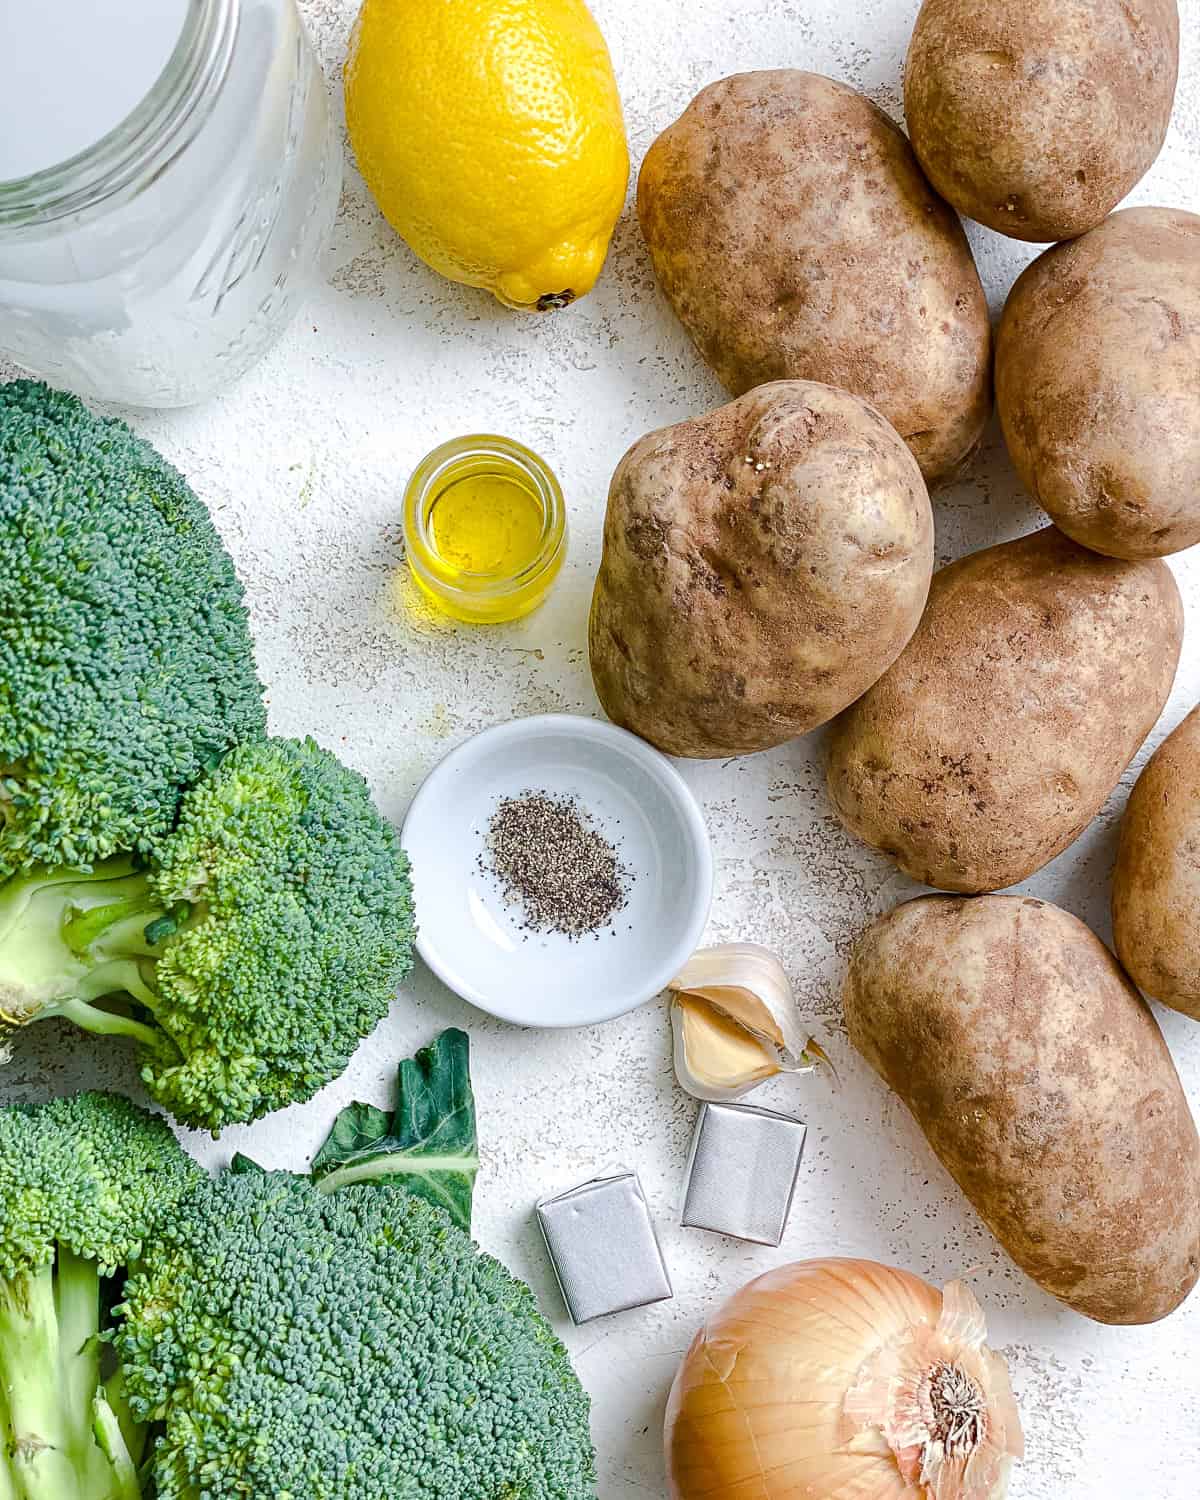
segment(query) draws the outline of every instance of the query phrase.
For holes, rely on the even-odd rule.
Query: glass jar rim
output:
[[[32,227],[82,213],[158,177],[191,142],[208,116],[228,70],[239,20],[241,0],[189,0],[181,32],[167,64],[150,90],[127,117],[96,142],[71,158],[24,177],[0,182],[0,229]]]
[[[497,434],[475,433],[448,440],[427,454],[415,468],[404,493],[403,528],[410,565],[414,565],[441,590],[450,590],[481,601],[527,587],[555,565],[567,540],[565,502],[557,476],[539,455],[518,441]],[[447,470],[466,458],[491,455],[513,462],[533,481],[543,509],[543,525],[538,550],[522,570],[502,577],[491,574],[462,572],[442,563],[428,525],[429,509],[425,502]]]

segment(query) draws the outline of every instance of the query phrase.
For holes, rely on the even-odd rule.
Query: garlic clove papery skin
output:
[[[778,957],[760,944],[728,943],[697,951],[669,987],[669,991],[696,994],[746,1028],[782,1049],[799,1053],[803,1046],[791,984]]]
[[[801,1029],[791,986],[779,958],[758,944],[734,943],[698,951],[669,987],[675,1046],[675,1068],[680,1085],[694,1097],[711,1102],[730,1102],[780,1072],[808,1072],[829,1060]]]
[[[890,1500],[1002,1500],[1011,1461],[1021,1453],[1020,1427],[1004,1362],[985,1345],[982,1315],[966,1287],[952,1286],[943,1294],[913,1275],[870,1262],[828,1259],[781,1267],[752,1282],[710,1317],[683,1361],[669,1398],[665,1432],[672,1500]]]

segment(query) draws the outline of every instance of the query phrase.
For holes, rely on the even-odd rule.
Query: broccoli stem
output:
[[[104,1490],[87,1490],[88,1500],[141,1500],[141,1486],[136,1466],[128,1450],[119,1421],[108,1402],[104,1390],[97,1390],[92,1402],[93,1432],[97,1448],[109,1466],[109,1487]]]
[[[72,1415],[86,1414],[90,1429],[90,1403],[100,1380],[100,1277],[95,1263],[76,1256],[64,1247],[59,1250],[55,1289],[60,1377],[60,1397],[63,1408]],[[81,1429],[74,1434],[74,1443],[80,1446]]]
[[[96,1417],[96,1404],[103,1401],[101,1382],[101,1280],[96,1262],[79,1257],[60,1245],[56,1276],[56,1303],[59,1323],[60,1399],[68,1414],[73,1454],[83,1497],[90,1500],[126,1500],[127,1482],[123,1469],[134,1470],[120,1437],[112,1452],[102,1443]]]
[[[141,1500],[134,1450],[140,1455],[145,1432],[132,1421],[118,1380],[118,1409],[114,1409],[101,1382],[101,1281],[97,1265],[60,1245],[56,1263],[37,1272],[0,1282],[0,1387],[4,1425],[3,1457],[0,1461],[0,1500]]]
[[[152,889],[149,874],[127,856],[105,861],[92,871],[40,870],[0,887],[0,1025],[17,1027],[51,1017],[61,1017],[94,1034],[127,1036],[149,1046],[159,1038],[154,1026],[96,1002],[125,995],[152,1014],[158,1001],[152,982],[158,949],[152,938],[167,935],[176,928],[175,914],[165,911]]]
[[[5,1435],[11,1482],[20,1500],[70,1500],[79,1493],[79,1477],[72,1451],[69,1414],[60,1389],[59,1331],[56,1312],[53,1267],[0,1282],[0,1367],[6,1399],[8,1431]]]
[[[157,1037],[154,1028],[115,1012],[110,1012],[82,1000],[71,999],[56,1003],[50,1014],[69,1020],[81,1029],[95,1035],[113,1035],[130,1037],[146,1045],[153,1044]],[[45,1018],[46,1011],[39,1018]]]
[[[123,1368],[119,1367],[105,1382],[103,1393],[109,1409],[116,1418],[125,1448],[133,1464],[140,1465],[145,1454],[148,1436],[147,1427],[135,1418],[130,1407]]]
[[[13,1429],[9,1414],[8,1397],[8,1383],[4,1367],[2,1354],[0,1354],[0,1500],[20,1500],[12,1467]]]

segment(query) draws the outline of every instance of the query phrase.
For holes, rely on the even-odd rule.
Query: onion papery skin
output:
[[[671,1500],[973,1500],[977,1494],[996,1500],[1004,1493],[1008,1457],[992,1465],[999,1477],[982,1489],[943,1476],[936,1486],[906,1479],[882,1430],[856,1430],[846,1417],[847,1395],[883,1350],[936,1347],[944,1295],[912,1274],[859,1259],[823,1259],[783,1266],[752,1281],[708,1319],[683,1360],[669,1398],[664,1432]],[[1009,1453],[1020,1452],[1020,1430],[1002,1361],[975,1342],[973,1367],[985,1369],[996,1387],[997,1431],[1002,1435],[1007,1416]]]

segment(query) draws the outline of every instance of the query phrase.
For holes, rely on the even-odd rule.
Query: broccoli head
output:
[[[343,1071],[358,1043],[381,1020],[410,965],[414,932],[408,864],[392,826],[375,810],[365,780],[311,740],[250,741],[232,750],[183,795],[175,827],[145,856],[118,856],[87,871],[38,869],[0,886],[0,1025],[15,1028],[49,1017],[65,1017],[89,1032],[130,1036],[140,1044],[143,1081],[151,1095],[183,1123],[215,1131],[306,1099]]]
[[[0,1494],[7,1500],[140,1500],[142,1489],[138,1473],[148,1433],[130,1412],[119,1373],[105,1373],[103,1353],[110,1298],[107,1282],[139,1255],[151,1232],[203,1176],[164,1123],[125,1100],[106,1094],[86,1093],[33,1108],[14,1106],[0,1110]]]
[[[116,1342],[133,1411],[141,1420],[164,1423],[152,1460],[157,1500],[227,1500],[236,1496],[304,1500],[592,1500],[595,1480],[586,1395],[528,1288],[475,1246],[441,1209],[399,1187],[376,1183],[348,1186],[329,1194],[296,1175],[247,1170],[204,1183],[165,1228],[127,1283]]]
[[[241,1159],[213,1180],[184,1156],[166,1127],[125,1101],[91,1093],[41,1107],[0,1109],[0,1496],[5,1500],[470,1500],[595,1500],[588,1398],[528,1288],[473,1244],[440,1203],[468,1222],[476,1152],[466,1035],[452,1030],[400,1069],[397,1108],[392,1116],[358,1103],[343,1111],[323,1152],[319,1179],[262,1170]]]
[[[178,472],[120,421],[95,416],[76,398],[35,382],[0,384],[0,879],[37,865],[87,866],[116,852],[146,849],[172,826],[180,791],[232,744],[265,733],[265,716],[240,584],[207,511]]]

